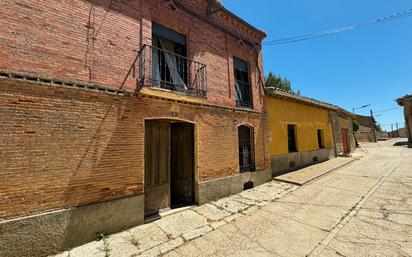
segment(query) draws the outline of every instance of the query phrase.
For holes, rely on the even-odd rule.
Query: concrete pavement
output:
[[[249,215],[245,216],[206,235],[190,242],[170,252],[165,256],[355,256],[412,256],[412,151],[403,147],[393,147],[390,142],[380,142],[379,145],[371,145],[369,152],[363,159],[299,188],[291,193]]]
[[[313,165],[291,172],[275,177],[274,180],[284,182],[290,183],[301,186],[328,173],[340,168],[351,163],[351,162],[355,161],[355,158],[342,157],[338,157],[330,160]]]
[[[363,158],[340,169],[330,173],[301,187],[274,181],[235,196],[173,214],[155,222],[129,230],[77,248],[57,256],[117,256],[121,257],[142,256],[326,256],[412,256],[412,150],[405,147],[394,147],[391,141],[366,146],[369,152]]]
[[[189,242],[234,221],[246,215],[250,215],[258,209],[280,199],[284,195],[296,190],[299,186],[280,182],[272,181],[254,188],[229,197],[200,206],[186,208],[171,211],[162,215],[161,219],[148,224],[136,227],[120,233],[104,237],[99,241],[92,242],[63,253],[56,255],[56,257],[120,257],[143,256],[158,256],[171,251]]]

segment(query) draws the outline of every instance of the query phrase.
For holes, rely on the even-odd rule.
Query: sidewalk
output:
[[[274,179],[279,181],[272,181],[254,188],[226,198],[200,206],[187,207],[180,210],[173,210],[167,213],[163,214],[161,219],[154,222],[133,228],[120,233],[108,236],[99,241],[95,241],[54,256],[55,257],[113,257],[158,256],[170,252],[188,242],[205,235],[227,224],[235,222],[239,218],[243,216],[250,216],[256,211],[278,200],[283,196],[297,189],[298,185],[302,185],[314,179],[340,167],[345,166],[356,159],[350,158],[335,158],[335,159],[305,168],[291,173],[280,176]]]
[[[187,242],[202,236],[226,224],[230,223],[243,216],[248,215],[272,202],[276,201],[282,196],[298,188],[294,185],[275,181],[272,181],[257,187],[223,199],[200,206],[185,208],[180,211],[173,211],[168,215],[163,215],[162,219],[158,220],[154,222],[133,228],[123,232],[105,237],[101,240],[92,242],[57,255],[54,257],[120,257],[143,256],[158,256],[173,250]]]
[[[340,168],[349,164],[355,160],[355,158],[343,157],[339,157],[330,160],[301,169],[282,175],[275,177],[274,180],[284,182],[290,183],[301,186],[336,169]]]

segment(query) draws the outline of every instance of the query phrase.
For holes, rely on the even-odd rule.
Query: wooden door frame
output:
[[[199,180],[200,176],[198,166],[198,128],[197,123],[191,120],[176,117],[162,116],[157,117],[152,117],[144,118],[143,123],[143,130],[145,134],[146,129],[145,125],[147,121],[154,121],[158,120],[159,121],[178,122],[189,123],[193,125],[193,135],[194,139],[193,146],[194,155],[193,166],[194,164],[193,170],[194,174],[193,183],[194,204],[199,203]],[[145,151],[143,151],[143,189],[145,186],[145,175],[146,171],[145,162]],[[145,136],[143,136],[143,150],[146,144],[145,140]]]
[[[180,142],[173,139],[174,133],[180,131],[180,128],[185,128],[187,133],[184,134],[184,137],[190,136],[190,155],[191,160],[190,169],[186,169],[188,171],[190,170],[190,183],[191,199],[189,204],[193,204],[195,201],[195,145],[194,138],[195,134],[194,129],[194,124],[192,123],[177,121],[172,121],[171,124],[171,135],[172,137],[170,141],[171,145],[171,149],[172,149],[170,157],[171,164],[170,169],[170,173],[171,203],[173,207],[173,191],[178,184],[172,184],[176,174],[178,176],[180,170],[174,170],[173,162],[174,152],[174,147],[179,147]],[[178,129],[175,132],[174,129]]]

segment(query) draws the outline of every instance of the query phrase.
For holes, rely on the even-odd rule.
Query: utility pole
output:
[[[373,112],[374,111],[370,110],[370,114],[373,121],[373,129],[372,127],[374,136],[374,140],[375,144],[377,142],[376,129],[376,124],[373,116]]]
[[[368,105],[364,105],[360,107],[354,108],[352,108],[353,114],[354,116],[355,114],[355,110],[360,109],[361,109],[371,106],[371,104],[366,104]]]
[[[396,129],[397,133],[396,134],[399,139],[400,136],[398,123],[396,123]]]

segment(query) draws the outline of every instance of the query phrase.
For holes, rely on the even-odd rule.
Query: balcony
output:
[[[184,94],[197,97],[206,98],[207,96],[207,74],[206,65],[167,50],[148,45],[144,45],[141,50],[138,61],[138,82],[141,87],[147,87],[161,89],[168,91],[178,92]]]

